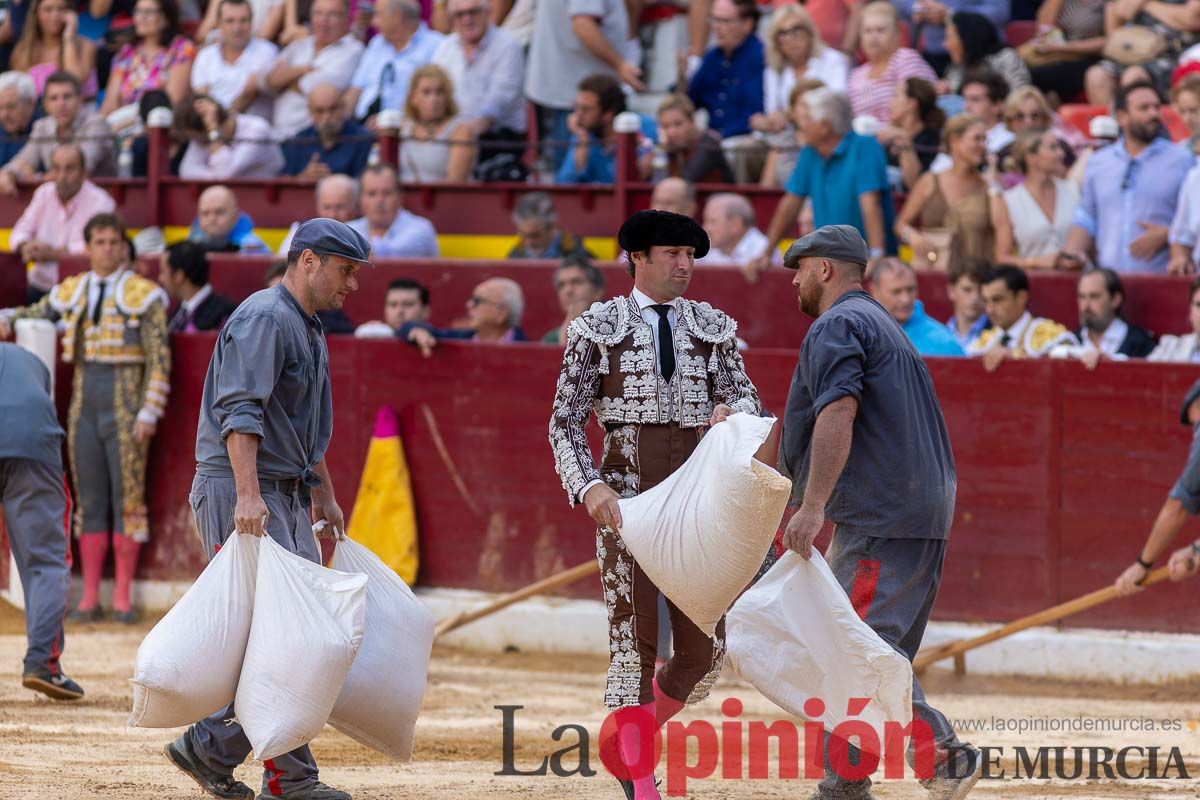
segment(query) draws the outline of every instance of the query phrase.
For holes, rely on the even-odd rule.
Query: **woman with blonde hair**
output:
[[[1012,159],[1016,167],[1024,176],[1024,181],[991,200],[996,223],[996,261],[1013,264],[1024,269],[1077,269],[1078,263],[1060,258],[1073,221],[1074,212],[1079,200],[1079,192],[1074,184],[1060,177],[1063,167],[1063,147],[1055,132],[1046,128],[1024,129],[1012,146]]]
[[[960,114],[951,119],[943,129],[943,141],[952,166],[942,173],[927,172],[918,179],[895,223],[897,237],[912,249],[914,268],[946,270],[951,262],[956,263],[965,258],[994,260],[995,228],[989,194],[999,195],[1000,190],[995,181],[995,166],[991,164],[987,179],[980,170],[989,161],[986,139],[986,124],[978,117],[968,114]],[[919,233],[912,225],[919,222],[921,229]]]
[[[766,35],[766,67],[764,71],[764,112],[751,116],[750,123],[752,130],[774,133],[782,132],[788,124],[788,101],[792,90],[802,79],[817,80],[834,91],[846,92],[850,61],[843,53],[828,46],[819,37],[815,23],[809,13],[799,4],[782,6],[773,14]]]
[[[1004,107],[1004,119],[1006,128],[1014,134],[1019,134],[1025,130],[1037,128],[1050,128],[1064,144],[1071,148],[1079,148],[1087,143],[1086,137],[1073,126],[1066,125],[1060,120],[1043,93],[1034,85],[1027,85],[1015,89],[1008,95]],[[1065,164],[1068,168],[1073,161],[1073,152],[1068,150]]]
[[[447,72],[439,66],[430,64],[419,68],[413,73],[404,107],[404,117],[400,127],[401,143],[399,156],[401,181],[410,182],[435,181],[466,181],[475,157],[475,141],[471,130],[458,115],[459,110],[455,101],[453,84]]]
[[[863,7],[860,17],[860,45],[867,61],[851,71],[848,82],[848,91],[854,115],[874,115],[880,122],[887,123],[890,117],[889,107],[896,93],[896,85],[911,77],[919,77],[936,84],[938,76],[920,54],[911,48],[900,46],[899,22],[895,8],[885,0],[876,0]]]
[[[10,59],[11,69],[27,72],[34,81],[39,98],[43,93],[46,79],[55,72],[64,71],[74,75],[82,85],[82,98],[94,98],[98,92],[95,44],[78,35],[78,14],[66,0],[34,0],[19,39],[13,48]]]

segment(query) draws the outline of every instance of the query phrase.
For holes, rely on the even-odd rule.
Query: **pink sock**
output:
[[[99,587],[109,544],[109,533],[105,532],[82,533],[79,539],[79,547],[81,562],[81,573],[83,581],[83,594],[78,607],[82,612],[95,608],[98,602]]]
[[[657,676],[652,681],[655,700],[656,716],[656,721],[659,727],[685,707],[685,703],[677,700],[665,694],[661,689]]]
[[[630,779],[634,786],[635,800],[662,800],[655,784],[653,767],[644,765],[652,765],[654,747],[653,736],[658,727],[651,727],[650,720],[655,718],[655,704],[652,702],[635,708],[623,709],[617,712],[618,736],[622,760],[633,772],[639,772],[638,776],[631,775]],[[649,742],[643,741],[643,734],[650,736]],[[643,767],[645,774],[641,774],[635,767]]]
[[[118,534],[113,536],[113,543],[115,567],[115,577],[112,604],[115,611],[126,612],[131,609],[130,590],[131,584],[138,560],[141,544],[124,535]]]

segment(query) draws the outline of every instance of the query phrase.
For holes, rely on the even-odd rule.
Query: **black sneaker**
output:
[[[250,787],[228,775],[219,774],[204,764],[195,755],[185,733],[175,741],[165,746],[164,753],[178,768],[194,780],[205,791],[212,796],[224,800],[253,800],[255,795]]]
[[[81,699],[84,695],[84,690],[76,683],[60,672],[56,675],[46,668],[23,673],[22,684],[25,688],[40,692],[54,699],[71,701]]]
[[[950,750],[950,756],[947,760],[945,774],[937,774],[932,779],[921,782],[929,792],[930,800],[964,800],[982,777],[983,767],[982,755],[979,749],[964,743]]]
[[[313,784],[298,788],[281,795],[285,800],[352,800],[351,795],[346,792],[332,788],[319,781]]]
[[[98,605],[88,609],[83,609],[77,608],[70,611],[66,616],[66,621],[74,623],[88,623],[99,622],[104,619],[104,610]]]
[[[110,615],[110,619],[115,622],[126,625],[134,625],[140,620],[140,614],[137,610],[133,609],[126,611],[119,611],[114,609]]]

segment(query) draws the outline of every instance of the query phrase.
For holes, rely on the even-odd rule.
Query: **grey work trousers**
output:
[[[234,478],[198,475],[194,479],[189,500],[202,544],[210,560],[233,530],[236,491]],[[234,707],[230,706],[194,724],[187,732],[195,754],[210,768],[224,774],[231,774],[252,751],[252,746],[235,719]],[[271,538],[288,550],[320,564],[320,550],[313,535],[309,504],[296,492],[288,494],[262,487],[262,497],[270,513],[266,529]],[[317,782],[318,769],[309,747],[305,745],[279,757],[265,760],[262,795],[277,796]]]
[[[40,461],[18,458],[0,458],[0,501],[3,505],[9,539],[24,593],[27,641],[24,668],[25,673],[47,669],[54,675],[59,674],[59,660],[64,644],[63,623],[69,587],[69,540],[66,524],[66,496],[62,471]]]
[[[836,529],[826,557],[830,567],[858,614],[884,641],[911,661],[917,654],[939,588],[947,541],[939,539],[900,539],[865,536]],[[942,752],[959,744],[953,728],[945,716],[927,702],[921,685],[914,674],[912,696],[913,716],[926,722],[932,730],[935,747]],[[870,796],[871,779],[848,781],[838,776],[829,764],[827,735],[826,744],[825,779],[820,783],[819,797],[831,800],[861,800]],[[857,760],[857,749],[850,746],[851,760]]]

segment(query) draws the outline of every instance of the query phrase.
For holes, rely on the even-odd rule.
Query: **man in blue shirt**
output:
[[[884,151],[875,138],[860,136],[851,130],[852,112],[847,96],[824,88],[806,92],[800,111],[800,126],[807,142],[800,155],[767,231],[768,242],[763,254],[745,266],[748,280],[757,280],[758,273],[767,268],[786,230],[795,223],[806,197],[812,200],[815,227],[847,223],[856,228],[869,245],[869,255],[872,260],[897,251],[892,227],[894,215]]]
[[[557,183],[614,183],[616,167],[616,134],[613,128],[614,119],[626,109],[625,95],[617,79],[603,74],[594,74],[579,83],[574,110],[568,119],[568,128],[571,133],[570,145],[556,175]],[[652,141],[656,133],[653,122],[642,117],[642,135],[645,140]]]
[[[1081,197],[1064,251],[1084,261],[1094,245],[1096,253],[1095,265],[1123,272],[1166,273],[1170,256],[1168,238],[1181,186],[1195,159],[1159,135],[1162,129],[1159,94],[1152,84],[1138,81],[1118,90],[1115,102],[1117,119],[1123,134],[1115,143],[1094,153],[1087,163]]]
[[[923,356],[964,356],[965,352],[948,329],[930,317],[924,310],[922,302],[917,299],[918,289],[916,274],[912,267],[894,257],[886,257],[876,262],[867,272],[871,295],[892,317],[900,326],[918,352]]]
[[[758,8],[754,0],[715,0],[711,7],[711,21],[716,45],[706,53],[688,88],[688,93],[697,108],[705,108],[710,114],[710,127],[726,138],[750,133],[749,119],[752,115],[763,111],[763,80],[765,61],[763,44],[754,33],[759,16]]]
[[[414,0],[380,0],[372,20],[379,33],[372,37],[360,59],[345,96],[346,107],[354,110],[354,117],[364,121],[383,109],[403,109],[412,74],[421,66],[431,63],[434,52],[444,39],[444,35],[429,28],[421,19],[421,5]]]
[[[374,138],[370,131],[349,117],[341,105],[341,91],[328,83],[313,88],[306,101],[314,124],[304,129],[291,139],[284,141],[282,147],[285,159],[283,174],[314,180],[332,174],[342,174],[358,178],[367,165]]]

